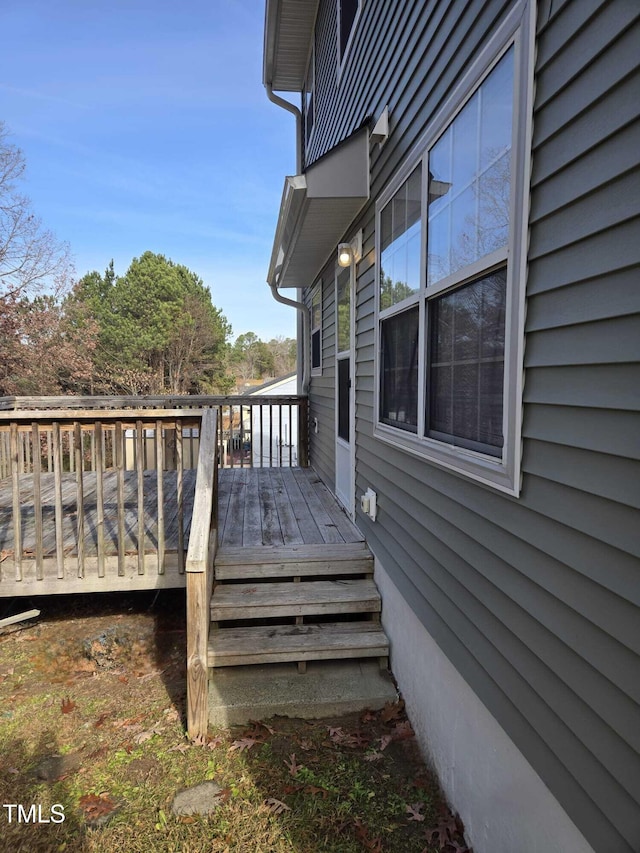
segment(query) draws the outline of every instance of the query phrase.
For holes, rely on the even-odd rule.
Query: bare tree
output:
[[[68,282],[72,269],[68,245],[58,241],[52,232],[44,228],[40,219],[32,213],[30,200],[19,192],[18,185],[24,179],[25,161],[22,151],[9,142],[9,133],[4,123],[0,121],[0,296],[16,297],[37,292],[45,285],[59,290]]]

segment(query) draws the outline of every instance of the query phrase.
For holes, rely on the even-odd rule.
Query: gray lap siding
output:
[[[538,11],[524,364],[522,490],[515,499],[413,457],[375,439],[375,201],[457,81],[512,5],[504,2],[427,2],[418,4],[367,0],[342,78],[335,82],[335,2],[321,2],[316,46],[317,124],[307,159],[315,159],[388,103],[393,132],[384,147],[371,146],[371,200],[347,236],[362,227],[365,249],[357,271],[356,318],[356,498],[370,486],[378,492],[379,515],[375,525],[358,510],[357,521],[370,546],[429,632],[529,761],[596,851],[627,853],[640,849],[640,575],[638,525],[640,450],[638,417],[640,188],[640,80],[637,67],[639,5],[631,0],[538,3]],[[312,463],[331,487],[334,476],[333,259],[325,271],[324,376],[311,381],[311,414],[320,418],[320,434],[312,437]]]

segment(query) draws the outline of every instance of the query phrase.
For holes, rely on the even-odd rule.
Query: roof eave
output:
[[[276,91],[298,92],[302,90],[308,64],[319,0],[267,0],[265,12],[264,50],[263,61],[263,83]]]

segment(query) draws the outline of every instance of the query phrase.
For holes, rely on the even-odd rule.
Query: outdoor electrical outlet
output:
[[[374,521],[376,520],[377,512],[377,493],[370,488],[368,488],[366,492],[361,496],[361,510]]]

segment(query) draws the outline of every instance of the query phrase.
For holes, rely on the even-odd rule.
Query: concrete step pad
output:
[[[376,710],[397,699],[397,690],[389,672],[380,670],[377,661],[311,661],[305,674],[298,673],[295,664],[271,664],[228,668],[213,670],[209,682],[209,717],[211,724],[222,726],[246,724],[249,720],[266,719],[277,715],[310,719],[316,719],[360,712],[366,709]]]

